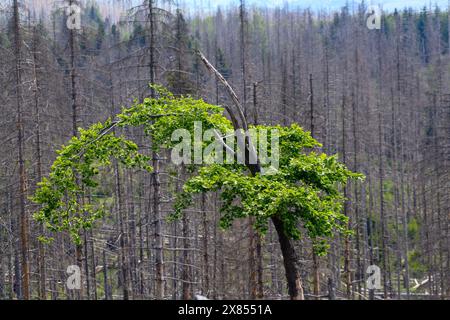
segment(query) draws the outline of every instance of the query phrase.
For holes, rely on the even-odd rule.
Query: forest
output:
[[[0,300],[446,300],[450,299],[450,10],[424,2],[422,9],[404,7],[379,12],[362,1],[344,2],[340,10],[315,9],[296,5],[266,6],[241,0],[221,7],[196,7],[195,1],[151,0],[0,0],[0,175]],[[190,161],[213,137],[218,144],[211,157],[232,154],[224,163]],[[193,134],[194,145],[180,163],[173,160],[179,137]],[[272,158],[271,167],[255,150],[254,139],[242,131],[256,131],[260,152],[263,137],[272,139],[267,152]],[[234,132],[244,159],[230,149],[228,131]],[[198,124],[212,132],[207,140],[196,142]]]

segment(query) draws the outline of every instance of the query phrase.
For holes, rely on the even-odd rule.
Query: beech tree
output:
[[[259,174],[261,164],[215,167],[223,171],[212,190],[188,184],[192,177],[204,180],[202,166],[180,168],[169,160],[170,147],[153,148],[152,136],[145,135],[141,127],[115,125],[120,108],[162,95],[148,87],[148,82],[161,84],[178,97],[188,94],[224,108],[231,125],[227,128],[277,130],[295,125],[306,129],[323,147],[304,147],[302,154],[316,153],[339,154],[339,160],[353,171],[364,173],[367,179],[361,183],[357,181],[338,187],[347,200],[342,209],[353,234],[334,234],[329,240],[328,256],[314,254],[321,241],[310,238],[299,217],[298,229],[304,237],[289,238],[296,255],[304,299],[445,299],[450,295],[449,176],[449,115],[450,105],[449,12],[437,7],[384,11],[380,31],[366,28],[366,4],[348,5],[338,10],[322,11],[286,5],[275,8],[249,5],[242,1],[231,7],[208,10],[157,0],[100,2],[79,0],[6,1],[0,3],[0,102],[4,116],[0,120],[0,297],[11,299],[192,299],[197,293],[213,299],[284,299],[289,297],[278,233],[271,217],[267,219],[267,232],[254,230],[257,218],[247,211],[242,197],[256,192],[245,187],[246,195],[236,195],[233,204],[247,216],[234,218],[227,231],[220,229],[220,218],[226,215],[222,198],[229,181],[244,184],[244,178],[263,186],[270,177]],[[43,177],[47,177],[60,145],[79,133],[78,128],[98,124],[100,133],[109,116],[115,138],[109,142],[118,149],[125,148],[131,159],[112,157],[110,164],[96,159],[95,150],[87,152],[99,166],[98,186],[88,188],[78,175],[80,189],[74,195],[62,188],[64,204],[72,198],[80,205],[80,220],[73,222],[81,226],[78,250],[67,232],[57,232],[52,243],[44,244],[36,239],[43,226],[29,218],[40,206],[27,201]],[[223,80],[208,75],[196,50],[201,48],[237,94],[223,90]],[[82,290],[69,290],[65,285],[67,266],[77,264],[82,268]],[[73,3],[81,7],[81,30],[68,30],[66,6]],[[381,267],[381,289],[367,287],[367,267],[375,265]],[[151,171],[139,169],[146,160],[130,168],[120,163],[134,160],[133,153],[150,158]],[[192,200],[192,204],[173,215],[178,194]],[[168,223],[167,216],[182,217]],[[258,195],[269,197],[264,189]]]
[[[243,165],[231,163],[207,165],[200,168],[195,175],[186,182],[175,206],[175,217],[191,204],[193,194],[212,191],[220,191],[223,202],[221,224],[222,228],[229,228],[234,218],[255,217],[257,230],[263,233],[267,231],[269,219],[273,222],[279,237],[291,299],[303,299],[303,290],[295,250],[291,241],[301,237],[303,230],[315,243],[316,254],[326,253],[326,238],[332,236],[335,229],[348,234],[347,217],[340,212],[344,199],[338,189],[338,185],[346,185],[348,178],[363,178],[358,174],[354,173],[337,161],[337,157],[307,150],[322,146],[296,124],[289,127],[255,126],[255,130],[276,130],[280,135],[280,168],[275,174],[263,175],[263,165],[251,165],[248,161]],[[115,119],[94,125],[86,130],[80,129],[80,137],[73,137],[67,146],[61,149],[48,178],[43,179],[33,199],[44,207],[34,216],[36,220],[44,224],[51,231],[68,231],[77,245],[81,244],[81,233],[92,227],[97,220],[105,214],[101,204],[87,204],[83,201],[89,189],[97,187],[101,167],[109,165],[114,157],[124,166],[144,169],[150,171],[154,169],[148,164],[150,158],[139,152],[136,144],[122,136],[118,136],[111,130],[115,127],[141,127],[152,140],[154,150],[173,147],[172,132],[182,128],[194,133],[194,122],[201,122],[204,129],[214,129],[222,136],[234,127],[223,114],[225,109],[188,97],[176,98],[168,92],[159,89],[159,98],[148,98],[117,115]],[[247,148],[251,141],[247,139]]]

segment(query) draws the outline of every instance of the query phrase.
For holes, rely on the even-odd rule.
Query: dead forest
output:
[[[173,211],[176,196],[190,172],[171,163],[169,150],[151,153],[153,143],[135,128],[116,129],[131,137],[152,159],[153,172],[122,168],[115,162],[101,177],[101,184],[82,201],[100,201],[108,213],[90,229],[83,231],[81,247],[74,244],[67,233],[58,232],[48,244],[39,237],[50,232],[32,217],[41,207],[31,199],[40,181],[48,175],[59,149],[82,129],[106,120],[137,101],[143,101],[154,94],[149,84],[162,85],[176,96],[191,96],[213,105],[233,107],[235,103],[220,80],[204,65],[200,51],[233,88],[249,124],[284,125],[298,124],[322,144],[322,152],[336,155],[351,171],[363,173],[364,181],[350,181],[341,191],[346,199],[342,209],[352,233],[348,236],[337,233],[331,238],[327,256],[315,254],[310,237],[292,241],[300,271],[304,299],[343,299],[358,300],[381,299],[450,299],[450,14],[447,8],[426,5],[422,10],[404,8],[382,13],[380,30],[367,28],[367,4],[349,3],[337,11],[282,6],[274,8],[248,4],[241,0],[239,5],[197,10],[190,1],[183,5],[175,1],[155,0],[77,1],[0,0],[0,149],[0,299],[166,300],[193,299],[198,295],[213,299],[290,299],[278,232],[272,222],[264,235],[255,231],[253,218],[237,219],[228,230],[220,227],[220,192],[199,195],[176,222],[167,218]],[[71,291],[66,284],[71,264],[81,268],[81,289]],[[66,7],[75,5],[80,8],[80,28],[68,28]],[[380,267],[380,285],[369,289],[367,279],[373,275],[370,266]]]

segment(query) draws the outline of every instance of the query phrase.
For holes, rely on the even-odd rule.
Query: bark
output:
[[[115,163],[116,188],[117,206],[117,215],[119,227],[119,233],[120,259],[120,277],[122,288],[123,299],[128,301],[130,294],[129,289],[128,266],[128,262],[127,260],[128,254],[125,228],[124,215],[124,209],[122,193],[122,184],[119,167],[117,163]]]
[[[183,300],[192,300],[191,275],[191,262],[189,252],[190,248],[189,241],[190,234],[189,227],[189,220],[186,212],[183,212],[182,222],[183,228],[182,234],[183,238],[183,268],[182,279],[183,285],[182,289],[183,293]]]
[[[285,230],[282,222],[278,217],[273,217],[272,220],[278,235],[281,250],[283,257],[283,261],[285,269],[285,273],[288,285],[288,291],[291,300],[304,300],[304,296],[302,283],[301,276],[298,263],[298,259],[297,255],[293,241],[285,234]]]
[[[163,229],[162,224],[163,224],[161,212],[161,205],[160,201],[161,197],[161,193],[160,188],[161,184],[159,174],[159,161],[157,153],[153,151],[153,166],[154,170],[152,174],[153,188],[153,215],[155,222],[155,232],[154,236],[155,238],[155,277],[156,275],[155,291],[157,299],[163,299],[165,295],[164,288],[164,257],[163,252],[164,248],[163,239]]]
[[[103,278],[104,294],[104,298],[105,300],[109,300],[111,296],[110,293],[108,279],[108,267],[106,257],[106,252],[103,248]]]
[[[38,75],[39,62],[38,58],[39,42],[39,36],[35,26],[33,29],[33,65],[34,85],[33,89],[34,97],[35,128],[36,144],[36,160],[37,180],[42,181],[42,162],[41,139],[41,131],[40,108],[40,79]],[[39,281],[39,291],[38,293],[39,299],[46,299],[46,278],[45,253],[45,248],[42,242],[38,241],[38,259]],[[41,223],[39,226],[39,233],[44,235],[44,228]]]
[[[13,0],[13,16],[14,38],[15,72],[17,123],[18,147],[18,164],[19,168],[18,172],[19,188],[19,198],[20,226],[21,260],[21,283],[23,299],[27,300],[30,299],[30,282],[29,259],[29,241],[28,237],[29,233],[28,219],[25,206],[26,198],[26,178],[24,152],[24,128],[22,106],[22,99],[23,99],[21,90],[22,82],[22,54],[21,50],[22,42],[21,38],[19,9],[18,0]]]
[[[209,293],[210,280],[209,275],[209,263],[208,244],[209,232],[208,227],[208,223],[206,205],[206,195],[202,193],[201,200],[201,209],[203,217],[202,223],[203,227],[203,283],[202,292],[206,297]]]

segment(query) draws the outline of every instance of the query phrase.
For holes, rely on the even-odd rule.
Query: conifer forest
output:
[[[339,0],[319,1],[197,0],[0,0],[0,169],[0,300],[450,300],[450,14],[448,1],[425,1],[419,6],[405,1],[379,1]]]

